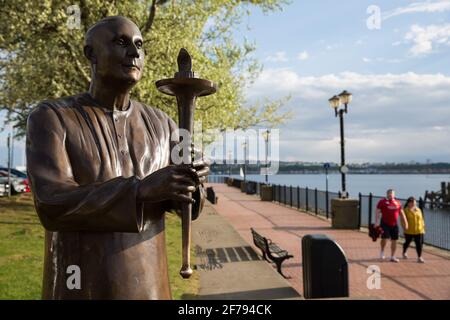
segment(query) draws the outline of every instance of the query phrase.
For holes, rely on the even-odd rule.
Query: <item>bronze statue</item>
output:
[[[197,218],[203,206],[204,194],[202,184],[209,172],[209,161],[201,159],[191,165],[171,163],[171,151],[178,141],[171,141],[171,135],[178,127],[164,112],[130,99],[129,91],[141,78],[144,65],[143,39],[137,26],[125,17],[106,17],[87,30],[84,51],[91,64],[92,80],[88,92],[39,104],[29,115],[27,130],[27,164],[38,215],[46,230],[43,293],[43,299],[171,299],[168,277],[164,225],[165,212],[172,209],[179,212],[184,203],[192,204],[192,219]],[[80,267],[80,288],[69,286],[67,281],[73,266]]]

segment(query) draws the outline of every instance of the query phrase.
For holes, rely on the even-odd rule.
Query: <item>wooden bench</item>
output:
[[[253,241],[256,247],[258,247],[261,251],[264,259],[269,262],[273,262],[276,264],[277,270],[284,278],[288,278],[282,273],[281,266],[284,260],[288,259],[293,258],[293,255],[290,255],[287,251],[280,248],[277,244],[273,242],[269,239],[257,233],[252,227],[251,230],[253,237]]]

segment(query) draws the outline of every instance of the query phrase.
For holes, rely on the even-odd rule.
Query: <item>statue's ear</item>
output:
[[[83,51],[84,49],[84,54],[86,57],[91,63],[91,64],[95,64],[96,63],[96,59],[94,54],[92,46],[88,45],[85,45]]]

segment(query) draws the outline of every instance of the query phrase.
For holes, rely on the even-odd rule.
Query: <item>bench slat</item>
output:
[[[275,254],[276,254],[281,257],[288,255],[287,251],[282,249],[271,240],[262,236],[253,229],[251,229],[252,231],[254,241],[257,246],[262,249],[265,250],[265,241],[267,241],[269,246],[270,253]]]
[[[270,260],[276,264],[277,270],[282,276],[286,278],[286,277],[282,272],[281,268],[281,264],[287,259],[294,257],[288,253],[288,251],[282,249],[270,239],[263,237],[252,228],[251,229],[254,244],[259,248],[260,248],[263,254],[263,256],[267,261],[266,254]]]

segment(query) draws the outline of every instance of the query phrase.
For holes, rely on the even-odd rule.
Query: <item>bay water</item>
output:
[[[371,193],[377,196],[384,196],[387,189],[395,189],[397,198],[407,198],[412,195],[417,198],[424,197],[425,191],[439,191],[441,187],[441,182],[450,182],[450,174],[352,174],[346,174],[346,181],[347,189],[351,197],[357,197],[359,192],[365,195]],[[326,181],[327,179],[325,174],[279,174],[267,176],[269,183],[297,187],[295,186],[306,187],[321,190],[326,190]],[[328,174],[328,190],[335,192],[341,190],[341,174]],[[251,174],[246,176],[248,181],[265,182],[265,175]],[[238,175],[231,175],[231,177],[243,179]]]

